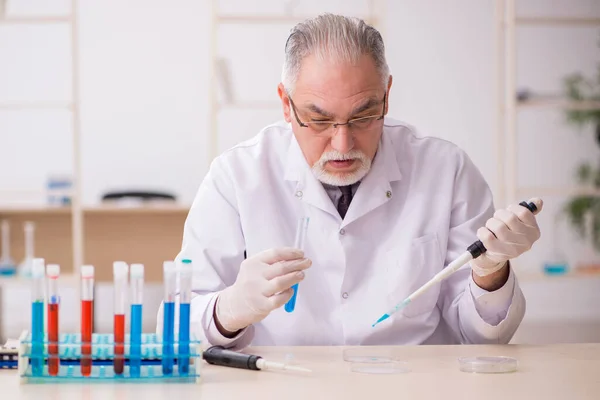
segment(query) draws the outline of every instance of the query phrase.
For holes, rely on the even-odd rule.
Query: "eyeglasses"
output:
[[[385,114],[387,92],[383,98],[383,108],[381,114],[379,115],[368,116],[351,119],[344,123],[329,121],[315,121],[303,122],[299,119],[296,107],[289,93],[288,96],[295,118],[301,127],[310,128],[319,133],[324,133],[331,130],[335,130],[338,126],[348,125],[349,129],[354,132],[367,130],[372,127],[374,122],[383,119]]]

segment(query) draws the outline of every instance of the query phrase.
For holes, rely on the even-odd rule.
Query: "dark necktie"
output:
[[[337,207],[339,213],[343,220],[349,207],[352,199],[352,187],[350,186],[340,186],[339,188],[342,193],[342,195],[340,199],[339,200]]]

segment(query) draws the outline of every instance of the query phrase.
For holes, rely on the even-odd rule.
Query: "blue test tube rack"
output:
[[[17,368],[22,383],[108,382],[106,381],[136,383],[157,382],[200,383],[202,359],[201,341],[192,337],[185,347],[190,351],[182,358],[188,361],[186,372],[180,371],[178,364],[179,358],[178,348],[180,343],[176,340],[173,344],[174,348],[174,367],[172,373],[168,375],[162,375],[162,352],[163,344],[161,338],[156,334],[142,334],[141,355],[141,363],[139,376],[130,376],[129,367],[131,359],[130,348],[130,336],[126,334],[124,349],[125,364],[123,374],[118,376],[113,371],[114,351],[114,334],[92,334],[92,370],[90,376],[83,376],[80,371],[81,351],[81,334],[60,334],[59,339],[59,353],[60,367],[57,375],[50,375],[48,371],[48,337],[44,335],[43,350],[39,356],[32,352],[31,332],[24,331],[19,339],[18,364]],[[33,356],[42,358],[43,368],[41,374],[34,374],[31,361]]]

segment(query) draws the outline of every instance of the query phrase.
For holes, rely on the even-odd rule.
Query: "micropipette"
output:
[[[389,311],[381,316],[372,326],[373,327],[390,317],[394,313],[402,309],[412,302],[415,298],[419,296],[435,285],[451,275],[468,262],[478,257],[487,251],[487,250],[481,241],[477,240],[468,247],[466,251],[449,264],[446,268],[439,272],[431,279]],[[530,210],[535,215],[538,210],[538,208],[534,202],[528,202],[523,201],[518,204]]]
[[[309,369],[298,366],[293,366],[277,362],[267,361],[261,357],[256,355],[250,355],[229,350],[224,349],[222,346],[212,346],[203,352],[203,358],[207,363],[215,365],[226,366],[236,368],[254,370],[284,370],[302,372],[313,372]]]
[[[309,219],[308,217],[303,217],[298,220],[294,247],[303,251],[304,251],[304,245],[306,238]],[[292,286],[293,294],[291,298],[286,303],[284,307],[286,312],[290,313],[294,311],[297,296],[298,288],[298,282]]]

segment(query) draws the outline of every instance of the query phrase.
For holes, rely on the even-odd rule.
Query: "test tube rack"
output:
[[[163,344],[159,335],[146,333],[142,335],[139,376],[131,376],[129,368],[131,360],[129,334],[125,336],[124,351],[124,364],[123,373],[119,375],[115,374],[113,369],[114,355],[114,334],[100,334],[95,332],[92,336],[91,353],[92,365],[90,374],[86,376],[82,375],[80,367],[81,363],[81,334],[63,334],[59,335],[58,354],[53,356],[59,358],[59,372],[55,375],[50,375],[48,368],[48,361],[49,357],[47,335],[45,335],[43,343],[36,343],[37,351],[33,351],[34,346],[31,340],[31,334],[25,330],[19,339],[18,362],[18,372],[21,383],[115,382],[134,383],[163,382],[190,383],[199,383],[201,375],[202,355],[201,342],[194,337],[188,344],[189,352],[184,355],[189,361],[189,367],[187,373],[180,372],[177,363],[179,359],[179,341],[174,341],[173,346],[173,354],[168,355],[175,361],[170,374],[162,374]],[[31,359],[43,359],[42,372],[34,374]]]
[[[5,369],[17,369],[18,363],[18,351],[15,349],[7,349],[1,346],[0,347],[0,370]]]

